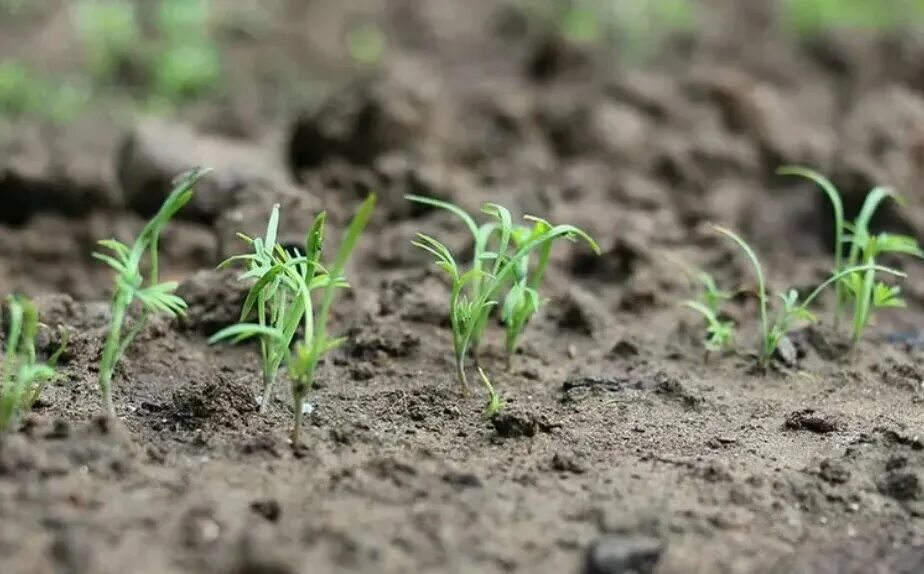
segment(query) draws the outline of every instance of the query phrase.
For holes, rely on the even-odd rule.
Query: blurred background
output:
[[[453,199],[474,210],[485,199],[505,201],[516,210],[566,218],[610,239],[618,233],[638,243],[671,248],[695,238],[707,220],[737,228],[787,266],[794,256],[830,250],[829,210],[820,196],[773,176],[778,165],[795,162],[827,172],[843,190],[849,212],[856,209],[870,186],[892,184],[908,197],[908,209],[884,211],[880,224],[922,235],[924,207],[918,200],[924,162],[924,0],[259,0],[0,0],[0,252],[0,289],[63,293],[97,299],[109,282],[90,257],[96,238],[129,233],[158,205],[171,173],[190,162],[216,163],[226,178],[181,216],[174,240],[166,239],[167,257],[187,271],[212,266],[234,232],[264,220],[267,200],[289,204],[293,228],[320,207],[348,210],[368,189],[382,190],[387,221],[421,217],[399,199],[407,190]],[[416,222],[385,231],[380,266],[414,265],[403,253]]]

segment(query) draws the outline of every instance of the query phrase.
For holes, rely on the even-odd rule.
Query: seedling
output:
[[[156,215],[147,224],[131,247],[113,239],[100,241],[99,244],[109,250],[112,254],[94,253],[93,256],[107,264],[116,272],[115,291],[111,305],[111,319],[109,331],[103,350],[99,373],[99,384],[105,411],[110,418],[115,416],[111,393],[112,379],[116,366],[133,340],[144,328],[152,315],[159,314],[175,317],[185,314],[186,304],[175,292],[179,284],[175,281],[159,282],[158,248],[160,235],[173,216],[192,198],[194,185],[210,169],[196,169],[179,176],[175,181],[175,186]],[[125,330],[127,314],[135,301],[140,303],[142,312],[140,317],[130,329]],[[146,277],[142,270],[142,261],[147,254],[148,272]]]
[[[876,272],[882,270],[875,263],[878,255],[888,253],[899,253],[924,258],[924,254],[915,239],[911,237],[884,233],[874,236],[860,234],[858,228],[853,239],[856,245],[863,244],[862,257],[864,271],[857,271],[847,276],[843,282],[853,297],[855,302],[851,344],[855,348],[871,320],[873,312],[877,309],[886,308],[905,307],[905,302],[901,297],[901,288],[896,285],[889,285],[876,279]]]
[[[277,244],[279,209],[278,203],[273,208],[263,237],[252,238],[243,234],[237,235],[252,248],[252,253],[232,256],[221,263],[219,269],[225,268],[236,262],[246,262],[246,271],[237,278],[242,281],[254,281],[243,305],[238,324],[225,329],[211,337],[211,343],[230,338],[234,342],[249,338],[259,339],[263,386],[260,398],[260,411],[264,412],[272,397],[279,370],[288,353],[301,317],[292,307],[292,293],[298,289],[283,272],[285,262],[282,258],[285,254]],[[257,323],[246,322],[255,312]],[[293,314],[297,315],[293,321],[288,318]],[[284,280],[288,289],[282,289]]]
[[[514,237],[516,233],[509,210],[497,204],[487,203],[481,210],[496,220],[478,226],[470,215],[460,208],[450,203],[426,197],[407,195],[409,200],[447,210],[462,219],[474,238],[474,250],[471,268],[465,271],[458,264],[447,247],[435,238],[419,233],[413,244],[435,256],[437,265],[451,276],[452,284],[449,306],[457,378],[464,396],[468,394],[465,360],[469,351],[476,353],[481,341],[492,309],[500,304],[503,290],[512,284],[514,293],[505,303],[508,319],[508,341],[515,345],[528,319],[538,307],[537,287],[543,277],[552,243],[558,239],[585,240],[596,253],[600,252],[598,245],[589,235],[572,225],[551,225],[544,220],[529,216],[525,218],[534,224],[528,235],[520,231],[519,243]],[[531,280],[524,280],[524,263],[535,250],[539,250],[539,260]]]
[[[478,370],[480,378],[488,393],[489,399],[485,407],[484,415],[485,419],[491,419],[502,411],[505,406],[505,404],[498,393],[495,390],[492,384],[483,369],[479,367]]]
[[[342,275],[348,261],[373,212],[377,196],[373,194],[364,201],[348,227],[332,265],[326,269],[321,263],[326,223],[326,212],[318,215],[307,235],[304,253],[294,254],[284,249],[276,240],[278,221],[278,205],[273,209],[265,238],[243,238],[254,247],[254,253],[232,257],[222,265],[237,261],[247,261],[248,269],[241,279],[255,280],[242,309],[241,322],[220,331],[210,339],[211,343],[226,340],[237,342],[253,338],[259,338],[265,385],[260,410],[269,402],[280,366],[286,360],[291,377],[294,408],[293,441],[298,443],[307,394],[311,390],[318,362],[324,355],[342,344],[346,338],[328,338],[327,325],[336,289],[349,287]],[[322,289],[321,303],[315,315],[311,292]],[[304,329],[303,340],[289,350],[300,326]],[[254,311],[257,316],[257,323],[244,323]]]
[[[924,14],[924,4],[918,0],[902,0],[889,3],[886,8],[880,0],[785,0],[782,4],[784,21],[796,34],[804,36],[813,36],[830,29],[844,29],[880,32],[892,30],[917,23]]]
[[[9,327],[5,349],[0,367],[0,432],[11,429],[22,416],[30,411],[40,396],[47,383],[55,379],[56,375],[54,368],[59,358],[65,350],[68,342],[66,331],[62,331],[62,340],[58,349],[52,354],[47,363],[38,362],[36,358],[35,339],[39,329],[38,313],[33,303],[24,297],[10,296],[6,300],[10,312]]]
[[[830,180],[814,170],[796,166],[787,166],[779,169],[777,173],[781,175],[789,175],[803,177],[815,183],[823,191],[830,201],[834,218],[834,244],[835,248],[834,265],[834,273],[840,273],[845,267],[843,255],[844,242],[845,220],[843,202],[839,192]],[[839,326],[847,301],[848,294],[843,281],[838,281],[835,285],[835,329]],[[853,266],[857,263],[855,259],[851,259],[847,266]]]
[[[851,267],[834,273],[800,302],[798,290],[792,289],[779,295],[782,305],[771,322],[768,296],[765,279],[762,268],[754,251],[741,237],[729,230],[715,225],[714,230],[735,242],[747,256],[754,270],[758,283],[758,294],[760,312],[761,344],[759,352],[759,362],[764,368],[768,365],[780,344],[798,321],[816,322],[816,317],[809,309],[814,300],[829,286],[853,274],[860,272],[879,271],[901,277],[906,276],[902,272],[872,264]]]
[[[720,318],[723,304],[734,296],[731,292],[720,290],[712,276],[705,272],[701,272],[696,276],[703,288],[699,301],[693,300],[684,301],[680,304],[697,312],[706,320],[706,337],[704,344],[708,358],[708,353],[719,353],[731,350],[735,345],[735,323]]]

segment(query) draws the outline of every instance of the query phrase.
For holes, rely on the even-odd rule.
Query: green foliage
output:
[[[157,56],[155,61],[156,87],[157,94],[169,101],[174,101],[206,92],[216,85],[220,77],[220,60],[217,50],[213,45],[204,42],[171,45]]]
[[[371,23],[366,23],[349,29],[346,36],[346,46],[351,57],[360,64],[372,65],[380,62],[384,56],[387,43],[385,35],[380,27]]]
[[[589,235],[572,225],[552,225],[541,219],[527,216],[527,220],[533,223],[531,228],[521,229],[514,226],[509,210],[499,205],[490,203],[484,205],[481,211],[494,219],[480,226],[469,214],[454,204],[427,197],[408,195],[409,200],[449,211],[462,220],[474,238],[474,248],[471,266],[466,270],[458,264],[448,248],[435,238],[419,233],[412,244],[434,255],[438,266],[450,275],[452,284],[449,307],[457,376],[463,394],[469,393],[464,365],[469,350],[477,355],[492,309],[504,302],[500,313],[507,327],[507,345],[508,361],[516,349],[516,344],[528,321],[540,306],[538,291],[547,266],[552,244],[556,239],[585,240],[597,254],[600,249]],[[535,265],[531,270],[529,258],[534,251],[539,255]]]
[[[113,239],[99,241],[100,245],[111,253],[93,253],[94,257],[109,265],[116,273],[114,294],[111,306],[111,319],[109,332],[104,346],[99,373],[99,383],[106,413],[111,417],[115,416],[111,395],[111,384],[115,368],[134,338],[144,329],[151,315],[160,314],[175,317],[185,313],[186,303],[174,293],[178,285],[175,281],[159,282],[158,249],[160,235],[173,216],[192,198],[194,184],[210,170],[196,169],[179,176],[176,181],[175,187],[158,212],[148,223],[131,247]],[[127,332],[125,326],[128,311],[136,301],[141,305],[142,315]],[[146,254],[149,270],[146,278],[142,270],[142,264]]]
[[[840,273],[845,267],[843,252],[845,224],[845,219],[843,203],[839,192],[831,181],[816,171],[798,166],[787,166],[779,169],[777,174],[802,177],[815,183],[827,196],[831,205],[835,222],[834,239],[835,251],[833,272]],[[847,300],[847,294],[843,281],[839,281],[835,286],[836,303],[835,308],[835,328],[839,325]],[[857,261],[851,261],[850,266],[855,266]]]
[[[298,443],[306,397],[312,386],[318,361],[327,353],[341,345],[345,338],[330,338],[327,333],[327,325],[336,289],[349,287],[343,276],[346,265],[373,212],[377,196],[373,194],[369,196],[359,208],[345,234],[332,264],[326,267],[321,264],[326,228],[326,212],[318,215],[307,235],[304,254],[289,254],[277,241],[279,207],[274,207],[264,238],[241,237],[253,247],[253,253],[235,256],[225,261],[222,267],[238,261],[247,262],[247,271],[239,278],[254,282],[245,300],[239,323],[221,330],[210,339],[211,343],[227,340],[235,342],[256,338],[260,344],[264,385],[261,410],[269,403],[282,362],[287,362],[291,378],[294,407],[293,440]],[[322,292],[317,312],[311,295],[316,289]],[[290,350],[299,328],[303,327],[303,338]],[[255,313],[257,322],[246,322]]]
[[[83,109],[90,97],[87,89],[81,84],[73,82],[55,82],[35,72],[24,63],[16,60],[0,61],[0,114],[13,117],[22,116],[38,117],[57,123],[64,123],[70,121]]]
[[[150,26],[143,26],[134,2],[127,0],[79,0],[77,6],[78,28],[84,47],[90,72],[99,84],[104,84],[119,81],[119,73],[129,63],[132,69],[143,72],[144,87],[149,90],[151,97],[169,104],[207,92],[217,84],[221,75],[221,59],[209,29],[210,2],[206,0],[159,0],[152,11],[154,19]]]
[[[714,279],[711,275],[705,272],[700,272],[695,276],[702,287],[699,300],[687,300],[680,304],[699,313],[706,321],[706,339],[704,343],[707,352],[723,352],[733,348],[735,337],[735,327],[733,323],[720,318],[723,305],[732,298],[733,294],[718,288]]]
[[[494,387],[483,369],[479,367],[478,372],[481,380],[487,391],[489,398],[484,411],[484,419],[491,419],[502,411],[505,406],[504,402],[496,391]]]
[[[544,30],[551,30],[567,40],[580,44],[606,45],[615,50],[618,56],[630,62],[642,61],[653,55],[667,40],[694,27],[696,23],[696,8],[694,3],[687,0],[521,0],[520,9],[529,22]]]
[[[876,272],[882,270],[874,264],[878,256],[884,254],[904,254],[924,258],[924,254],[914,238],[906,236],[882,233],[874,236],[870,235],[864,230],[855,229],[853,240],[856,245],[861,245],[862,260],[864,271],[857,271],[845,277],[844,283],[855,303],[853,321],[852,342],[855,347],[862,336],[863,332],[870,322],[874,311],[883,308],[905,307],[905,303],[901,296],[900,286],[892,286],[876,280]]]
[[[881,32],[909,26],[921,22],[924,17],[924,1],[918,0],[782,0],[782,15],[784,24],[795,33],[802,36],[811,36],[832,29],[868,30],[874,32]]]
[[[108,80],[114,77],[122,64],[130,54],[141,46],[142,36],[140,24],[134,3],[128,0],[81,0],[77,3],[76,10],[78,31],[82,39],[90,71],[97,79]]]
[[[746,255],[754,270],[758,285],[757,293],[760,312],[761,342],[759,353],[759,361],[762,366],[768,365],[780,344],[799,321],[814,323],[818,320],[810,310],[810,306],[826,288],[859,273],[868,274],[878,271],[900,277],[906,276],[899,271],[873,264],[867,264],[849,267],[833,274],[801,301],[797,290],[791,289],[778,295],[782,304],[771,319],[770,312],[770,301],[762,268],[754,251],[741,237],[729,230],[715,225],[715,230],[737,244]]]
[[[9,309],[9,329],[2,355],[0,362],[0,431],[10,430],[21,417],[29,412],[42,393],[47,383],[55,379],[56,375],[54,367],[68,344],[66,331],[62,331],[62,343],[46,363],[37,362],[35,340],[39,329],[38,313],[33,303],[24,297],[8,296],[6,301]]]
[[[812,170],[799,167],[786,167],[779,170],[780,174],[801,176],[815,182],[828,197],[832,206],[835,222],[835,253],[834,272],[838,274],[849,268],[856,268],[862,264],[867,269],[863,272],[846,273],[835,285],[836,293],[835,327],[852,299],[853,303],[853,318],[852,343],[856,346],[876,309],[904,306],[899,286],[891,286],[876,280],[876,260],[879,255],[891,253],[924,257],[924,255],[914,238],[899,235],[885,234],[874,236],[870,233],[869,227],[874,215],[885,200],[890,198],[901,203],[900,198],[890,189],[883,187],[874,188],[867,196],[855,221],[849,224],[845,219],[843,204],[839,191],[827,178]],[[850,246],[847,258],[843,258],[843,249],[846,244]]]
[[[220,54],[210,36],[209,24],[210,4],[209,0],[160,0],[157,23],[165,45],[153,58],[157,92],[160,96],[175,100],[204,93],[217,84],[221,74]]]

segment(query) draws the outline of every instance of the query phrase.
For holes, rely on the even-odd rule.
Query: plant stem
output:
[[[463,397],[467,398],[469,395],[469,388],[467,383],[467,379],[464,366],[464,353],[457,355],[456,360],[457,377],[458,379]]]
[[[102,355],[99,383],[102,395],[106,415],[110,418],[116,418],[111,394],[112,378],[121,345],[120,340],[127,304],[126,299],[131,296],[120,289],[113,303],[113,312],[109,331]]]
[[[870,304],[875,283],[875,268],[871,268],[865,272],[863,287],[857,297],[855,309],[854,326],[851,341],[851,347],[855,348],[858,344],[868,320]],[[869,265],[874,262],[868,261]]]
[[[275,374],[269,369],[265,369],[263,378],[264,382],[261,402],[258,411],[260,414],[264,414],[271,399],[271,395],[275,384]]]
[[[292,432],[292,440],[294,445],[298,445],[300,441],[300,433],[302,424],[305,396],[303,393],[299,393],[294,398],[294,406],[295,410],[294,417],[294,424]]]

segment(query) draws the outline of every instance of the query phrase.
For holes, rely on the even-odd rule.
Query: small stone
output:
[[[902,471],[892,471],[887,473],[883,480],[878,485],[880,492],[897,500],[902,501],[918,500],[921,496],[921,485],[919,477],[914,472]]]
[[[270,499],[262,499],[253,501],[250,505],[250,509],[255,513],[264,518],[270,522],[278,522],[282,512],[281,506],[276,499],[268,498]]]
[[[819,474],[822,479],[831,484],[844,484],[850,480],[851,474],[849,470],[842,463],[831,460],[825,460],[821,462],[819,469]]]
[[[788,430],[801,431],[807,431],[819,434],[825,434],[843,430],[844,426],[836,417],[808,408],[790,413],[786,418],[784,424],[784,428]]]
[[[640,535],[615,535],[602,538],[593,543],[586,552],[582,574],[651,574],[664,554],[665,544],[657,538]]]
[[[451,485],[461,488],[479,488],[483,487],[483,481],[476,475],[469,472],[448,472],[443,477],[443,481]]]

